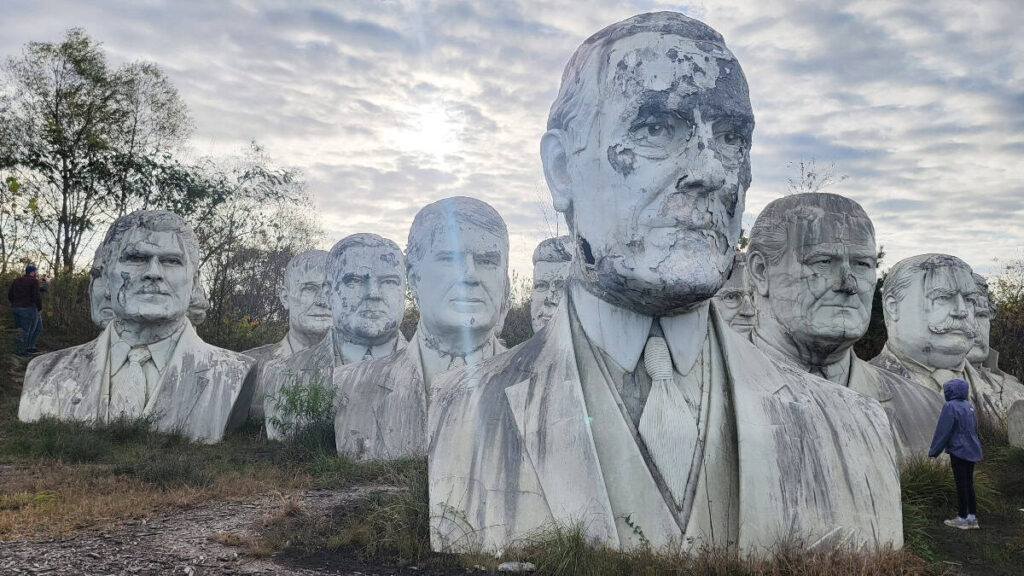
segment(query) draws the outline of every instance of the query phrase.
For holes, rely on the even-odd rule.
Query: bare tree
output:
[[[787,195],[802,193],[818,193],[831,186],[842,182],[848,179],[848,174],[838,174],[835,161],[822,168],[817,165],[814,157],[807,161],[791,162],[787,165],[797,172],[797,176],[787,178]]]

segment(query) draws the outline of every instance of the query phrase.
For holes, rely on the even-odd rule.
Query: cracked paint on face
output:
[[[762,335],[777,347],[813,365],[826,364],[828,356],[846,350],[862,337],[868,328],[876,279],[877,250],[870,222],[862,218],[840,213],[829,212],[817,207],[803,206],[801,215],[788,225],[789,236],[784,253],[777,263],[768,263],[766,270],[768,289],[766,307],[759,307],[759,326],[767,325]]]
[[[533,282],[531,294],[531,323],[535,333],[546,325],[555,313],[565,291],[565,283],[571,267],[571,262],[556,262],[540,261],[534,264],[533,275]]]
[[[663,314],[681,311],[711,297],[726,280],[739,234],[745,192],[750,183],[749,153],[753,122],[745,78],[733,56],[723,46],[670,35],[642,33],[619,40],[610,51],[600,101],[600,110],[585,147],[571,154],[569,169],[573,185],[572,218],[580,255],[580,276],[588,290],[605,299],[644,313]]]
[[[181,241],[174,232],[154,231],[139,227],[134,229],[122,245],[119,253],[105,270],[107,289],[113,296],[110,303],[117,319],[138,322],[158,322],[184,318],[192,295],[194,276],[194,264],[188,262],[187,255]]]
[[[342,340],[362,345],[373,346],[388,342],[396,337],[405,308],[405,275],[399,259],[389,246],[352,246],[341,254],[342,263],[336,269],[340,272],[334,277],[325,279],[324,288],[332,314],[334,330],[340,334]]]
[[[756,315],[753,300],[753,291],[747,281],[745,272],[746,264],[738,260],[734,265],[730,275],[723,287],[716,293],[714,297],[720,317],[734,330],[747,336],[753,329]]]
[[[936,368],[954,368],[961,364],[972,347],[978,330],[975,314],[978,298],[978,292],[970,270],[956,266],[941,266],[915,274],[898,305],[898,318],[889,324],[889,340],[904,354],[926,366]]]
[[[292,260],[299,260],[294,264],[290,263],[285,283],[284,304],[289,313],[289,329],[308,336],[309,340],[316,341],[323,337],[332,325],[332,318],[330,309],[323,291],[327,251],[314,250],[297,255]]]

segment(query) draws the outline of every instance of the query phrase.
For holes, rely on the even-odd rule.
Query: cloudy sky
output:
[[[1024,13],[1016,0],[932,1],[709,1],[684,4],[654,0],[521,0],[481,1],[349,0],[324,2],[200,1],[101,1],[3,0],[0,55],[14,55],[29,41],[58,41],[66,28],[79,25],[104,44],[113,63],[142,59],[157,62],[174,82],[193,114],[197,130],[190,145],[197,155],[235,153],[255,138],[281,164],[301,168],[315,200],[329,245],[346,234],[368,231],[391,237],[403,245],[414,213],[427,202],[454,195],[471,195],[491,203],[505,217],[511,232],[513,267],[528,275],[531,249],[556,228],[538,156],[538,142],[566,60],[587,36],[611,23],[639,12],[672,9],[703,20],[721,33],[746,70],[757,122],[752,153],[754,182],[747,196],[746,228],[765,204],[785,193],[796,161],[815,159],[819,168],[833,164],[847,179],[827,190],[857,199],[873,218],[889,265],[906,256],[928,251],[958,254],[983,273],[997,272],[1005,261],[1024,257]]]

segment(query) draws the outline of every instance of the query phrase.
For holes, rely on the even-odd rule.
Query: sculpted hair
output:
[[[988,283],[986,278],[977,273],[973,273],[972,276],[978,289],[980,295],[984,300],[988,310],[990,319],[994,319],[996,317],[998,310],[998,305],[992,297]]]
[[[544,239],[536,248],[532,256],[532,261],[535,266],[539,262],[550,262],[554,263],[567,262],[571,262],[572,258],[570,245],[571,239],[567,236],[562,236]]]
[[[181,243],[188,264],[193,272],[193,289],[186,315],[194,325],[202,324],[210,305],[201,281],[199,270],[200,261],[198,245],[193,229],[180,216],[172,212],[160,210],[139,210],[118,218],[109,227],[103,241],[98,249],[90,272],[94,278],[104,273],[114,259],[119,257],[124,248],[124,243],[135,229],[140,228],[155,232],[173,232]],[[105,297],[110,300],[109,292]]]
[[[483,201],[469,197],[459,196],[444,199],[430,204],[421,209],[415,217],[410,229],[407,245],[407,270],[410,277],[415,267],[429,251],[436,238],[446,229],[455,229],[464,224],[481,229],[499,238],[504,255],[508,255],[509,239],[506,224],[495,209]]]
[[[559,92],[549,111],[547,129],[564,129],[573,144],[573,153],[584,146],[597,114],[601,91],[600,86],[608,64],[608,55],[618,40],[642,33],[654,33],[675,35],[696,41],[714,44],[716,48],[728,53],[724,40],[720,34],[704,23],[677,12],[664,11],[637,15],[604,28],[583,42],[568,61],[562,76]]]
[[[777,265],[784,256],[789,242],[790,227],[798,221],[811,221],[826,217],[831,214],[837,214],[865,220],[873,238],[875,233],[871,220],[861,206],[851,199],[840,195],[824,193],[806,193],[787,196],[775,200],[768,204],[757,218],[751,230],[747,254],[760,253],[769,265]]]
[[[403,274],[405,269],[402,265],[403,257],[402,251],[396,243],[391,240],[372,233],[357,233],[346,237],[336,243],[326,256],[325,277],[329,279],[337,279],[345,271],[342,265],[344,252],[355,247],[384,248],[394,253],[396,258],[396,265]]]
[[[902,300],[908,288],[916,275],[933,271],[942,268],[961,268],[973,274],[969,264],[954,256],[943,254],[930,253],[909,257],[898,262],[889,270],[882,287],[882,295],[883,301],[892,296],[898,301]]]
[[[323,250],[308,250],[292,257],[286,265],[284,279],[285,286],[290,290],[292,282],[296,281],[299,276],[299,272],[312,269],[314,272],[319,271],[321,275],[325,273],[328,252]]]

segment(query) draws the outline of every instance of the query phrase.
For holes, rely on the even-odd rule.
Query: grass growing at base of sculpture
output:
[[[335,452],[334,407],[337,391],[332,382],[329,382],[324,370],[316,366],[307,380],[297,373],[289,372],[286,381],[277,394],[271,397],[276,413],[269,420],[285,439],[285,443],[290,453],[298,459],[314,458],[319,454]]]

